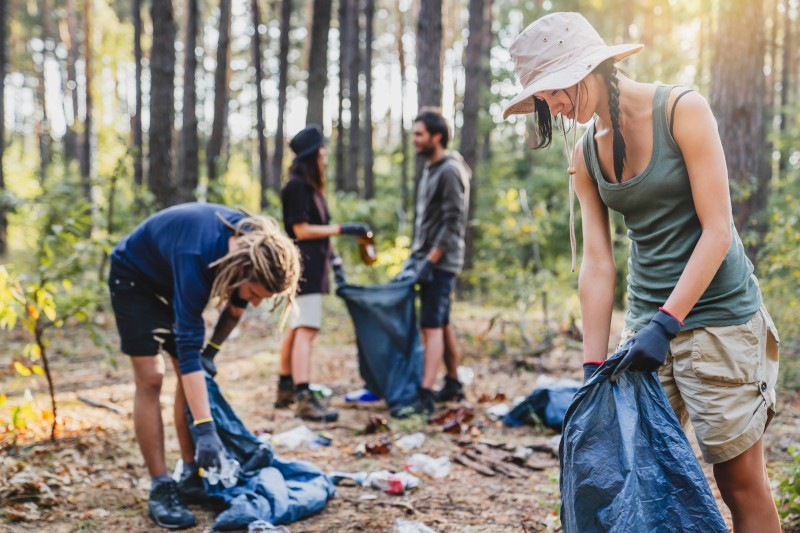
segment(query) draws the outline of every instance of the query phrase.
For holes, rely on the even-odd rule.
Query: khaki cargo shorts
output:
[[[777,329],[763,304],[750,320],[740,325],[704,327],[682,332],[672,341],[665,364],[659,371],[659,378],[672,407],[683,427],[690,420],[695,431],[700,449],[706,462],[715,464],[731,460],[747,450],[761,438],[775,412],[776,397],[775,388],[778,372],[779,339]],[[620,346],[635,333],[625,327],[620,342]]]
[[[320,330],[322,323],[323,307],[322,294],[317,293],[307,294],[297,296],[294,300],[294,307],[289,312],[288,328],[291,330],[301,327]]]

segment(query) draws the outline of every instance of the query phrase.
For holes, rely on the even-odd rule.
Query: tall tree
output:
[[[314,0],[313,5],[312,24],[308,66],[308,103],[306,124],[323,124],[323,111],[324,95],[327,79],[327,69],[328,37],[331,19],[332,5],[331,0]]]
[[[792,71],[792,52],[795,48],[793,36],[792,18],[790,14],[791,4],[790,0],[784,0],[783,27],[783,41],[781,67],[780,117],[780,121],[779,130],[781,139],[783,142],[778,167],[780,177],[786,170],[789,157],[789,147],[785,140],[785,134],[789,129],[792,118],[792,114],[789,113],[790,99],[792,92],[791,69]]]
[[[76,66],[80,52],[79,47],[77,13],[75,0],[66,0],[67,33],[65,41],[67,48],[66,66],[67,70],[67,89],[71,102],[71,114],[72,122],[64,137],[64,156],[67,161],[78,159],[78,136],[76,130],[78,118],[79,101]]]
[[[337,137],[335,153],[335,178],[336,190],[345,190],[345,154],[344,115],[344,103],[347,89],[348,77],[348,64],[346,60],[347,50],[346,23],[348,7],[347,0],[340,0],[338,18],[339,50],[338,78],[339,86],[338,103],[337,126]]]
[[[261,60],[261,42],[259,30],[260,24],[260,12],[258,0],[251,0],[251,12],[254,30],[252,39],[253,59],[256,81],[256,131],[258,147],[258,162],[260,182],[260,209],[264,209],[268,206],[267,193],[269,186],[268,162],[265,136],[264,107],[264,102],[262,86],[263,74]]]
[[[398,2],[397,7],[397,20],[396,39],[398,51],[400,72],[400,121],[402,160],[401,175],[401,201],[403,214],[407,217],[409,206],[408,161],[408,134],[405,125],[405,101],[406,73],[405,52],[403,41],[406,25],[404,13],[400,10],[400,5]]]
[[[91,183],[90,179],[91,167],[92,114],[93,110],[91,92],[91,55],[91,0],[84,0],[83,22],[84,28],[83,36],[84,52],[85,104],[85,114],[83,128],[83,135],[80,148],[80,172],[84,195],[87,200],[91,202]]]
[[[279,80],[278,103],[278,117],[275,138],[275,147],[273,156],[271,176],[273,189],[279,192],[281,183],[284,146],[285,111],[287,96],[288,74],[289,64],[288,60],[289,40],[292,6],[292,0],[281,0],[281,11],[279,53]]]
[[[51,140],[47,101],[47,93],[45,85],[45,73],[47,60],[54,47],[52,23],[52,7],[49,0],[41,0],[39,7],[41,18],[43,50],[39,57],[41,58],[35,65],[37,76],[36,97],[37,107],[37,134],[40,154],[39,179],[41,184],[45,184],[50,157],[50,148]]]
[[[133,118],[133,149],[134,171],[134,181],[136,192],[136,197],[139,198],[141,193],[140,189],[144,182],[142,161],[143,157],[142,105],[142,54],[141,39],[142,31],[141,8],[141,0],[132,0],[132,15],[134,30],[134,51],[135,73],[135,114]]]
[[[207,175],[210,188],[216,183],[218,169],[220,165],[224,132],[227,124],[229,87],[229,71],[228,67],[230,54],[231,1],[231,0],[220,0],[219,32],[215,73],[214,114],[211,134],[207,146],[206,155]]]
[[[346,37],[346,61],[348,65],[349,80],[347,86],[347,92],[350,109],[349,138],[346,170],[344,184],[344,191],[357,193],[359,189],[358,179],[361,141],[360,120],[360,100],[359,87],[360,65],[360,47],[359,0],[345,0],[348,5],[347,9],[345,33]]]
[[[770,170],[766,157],[764,93],[765,85],[763,68],[765,51],[764,10],[762,3],[748,0],[731,0],[720,4],[719,28],[715,45],[715,58],[711,66],[711,105],[717,119],[733,193],[733,216],[738,229],[744,232],[755,231],[754,239],[745,239],[745,248],[752,262],[756,259],[757,245],[766,230],[764,218],[770,175]]]
[[[182,123],[180,138],[178,174],[176,193],[176,203],[188,202],[195,199],[195,193],[198,183],[198,121],[196,111],[196,85],[195,80],[197,65],[196,50],[199,13],[198,0],[186,0],[186,30],[185,45]]]
[[[3,166],[5,141],[5,106],[4,93],[6,66],[6,50],[7,2],[0,2],[0,194],[4,193],[6,188],[5,183]],[[8,223],[6,209],[4,203],[0,203],[0,257],[4,256],[7,250],[7,231]]]
[[[174,204],[174,188],[172,180],[172,160],[171,153],[174,116],[174,90],[176,25],[174,20],[172,0],[153,0],[151,10],[153,30],[150,64],[151,78],[149,156],[149,186],[159,206],[166,207]]]
[[[486,67],[488,52],[484,46],[484,16],[486,11],[485,3],[491,4],[491,0],[469,0],[469,33],[466,54],[465,68],[466,72],[463,106],[463,125],[461,129],[460,150],[467,164],[473,172],[469,202],[468,221],[473,219],[477,192],[476,165],[478,157],[478,113],[480,106],[480,97],[486,82]],[[469,269],[472,265],[473,226],[468,223],[465,242],[465,268]]]
[[[371,199],[375,196],[374,175],[373,126],[372,121],[372,54],[374,13],[375,9],[374,0],[365,0],[366,4],[364,12],[365,18],[365,41],[364,64],[363,70],[365,79],[365,119],[364,142],[364,198]]]

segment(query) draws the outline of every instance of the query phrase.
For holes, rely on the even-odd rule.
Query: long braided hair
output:
[[[301,272],[301,263],[299,250],[293,241],[281,232],[277,223],[272,219],[261,216],[247,216],[233,226],[220,217],[224,224],[234,230],[235,246],[228,254],[208,266],[218,269],[211,290],[211,298],[218,298],[218,307],[222,307],[229,299],[232,292],[245,283],[252,281],[263,285],[266,290],[276,296],[274,309],[284,299],[287,304],[281,316],[279,328],[282,328],[296,292]]]
[[[602,76],[608,92],[608,100],[613,132],[613,158],[615,177],[618,183],[622,181],[622,174],[626,159],[626,145],[620,129],[619,118],[620,114],[619,101],[620,93],[618,85],[617,70],[614,63],[614,58],[609,58],[598,65],[594,71]],[[553,120],[548,104],[544,100],[533,97],[537,126],[537,138],[536,149],[549,146],[552,140]]]

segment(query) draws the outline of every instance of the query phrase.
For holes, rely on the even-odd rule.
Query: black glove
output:
[[[425,259],[425,260],[421,265],[416,275],[416,281],[420,283],[429,283],[433,281],[434,273],[434,265],[429,259]]]
[[[589,362],[591,363],[583,363],[584,379],[585,384],[594,374],[601,365],[602,363]]]
[[[213,361],[219,350],[208,343],[201,352],[201,364],[203,368],[212,378],[216,376],[217,370],[214,361]]]
[[[612,382],[617,380],[618,376],[628,370],[637,371],[655,371],[664,364],[671,340],[677,336],[681,329],[681,322],[670,314],[660,309],[647,326],[634,335],[627,343],[628,351],[614,371],[611,377]]]
[[[199,468],[207,469],[213,467],[219,468],[221,464],[219,456],[225,453],[225,449],[217,433],[215,425],[211,419],[195,426],[198,436],[196,441],[195,462]]]
[[[356,237],[361,237],[366,235],[371,232],[370,228],[366,225],[361,223],[346,223],[340,225],[340,233],[344,235],[348,235]]]

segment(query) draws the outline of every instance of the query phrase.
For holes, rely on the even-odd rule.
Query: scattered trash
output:
[[[500,403],[492,406],[486,409],[486,413],[489,418],[494,421],[498,420],[506,415],[511,411],[511,407],[505,403]]]
[[[457,367],[457,373],[458,379],[462,385],[467,386],[471,385],[474,380],[474,372],[471,367],[462,366]]]
[[[272,436],[271,441],[274,445],[286,448],[292,450],[305,447],[312,449],[316,449],[320,446],[329,446],[334,438],[328,433],[318,434],[305,425],[300,425],[294,429]],[[259,441],[264,442],[262,436],[258,436]]]
[[[492,403],[503,402],[507,399],[506,395],[502,392],[496,392],[491,394],[483,393],[479,396],[478,403]]]
[[[355,403],[353,402],[362,403],[369,403],[376,402],[381,400],[381,398],[367,389],[365,388],[361,388],[344,394],[344,398],[345,402]]]
[[[329,398],[333,395],[333,391],[326,386],[319,384],[310,384],[309,388],[312,392],[318,399],[322,399]]]
[[[417,432],[412,434],[404,436],[395,441],[395,445],[399,448],[405,451],[421,447],[424,442],[425,442],[426,438],[424,434],[420,432]]]
[[[284,526],[276,526],[267,521],[261,520],[256,520],[248,525],[247,533],[265,533],[270,532],[287,533],[291,533],[290,529]]]
[[[183,476],[184,468],[184,462],[179,458],[176,463],[171,477],[176,483],[180,481]]]
[[[394,473],[387,470],[383,470],[369,473],[363,472],[350,473],[338,472],[332,472],[327,476],[334,485],[341,485],[350,480],[359,486],[376,488],[390,494],[396,495],[419,486],[419,478],[405,472]]]
[[[417,520],[413,520],[396,519],[393,524],[392,533],[436,533],[434,530]]]
[[[224,487],[229,488],[233,487],[238,483],[238,479],[237,475],[240,468],[239,462],[234,459],[227,457],[224,452],[219,452],[220,467],[211,467],[207,469],[199,468],[200,477],[205,477],[209,484],[213,486],[221,482]]]
[[[429,424],[442,425],[444,432],[448,433],[464,435],[468,434],[473,435],[481,435],[481,422],[474,426],[471,423],[474,417],[474,409],[467,403],[431,416],[428,420]]]
[[[505,426],[515,427],[527,424],[534,425],[542,425],[557,432],[561,432],[566,412],[581,385],[573,380],[555,380],[544,386],[537,388],[520,403],[513,408],[503,419]]]
[[[272,434],[267,432],[257,434],[257,438],[260,443],[272,443]]]
[[[557,463],[546,446],[526,447],[519,447],[503,442],[482,441],[476,442],[460,442],[464,449],[462,453],[454,457],[453,461],[472,469],[485,476],[494,476],[499,473],[512,478],[526,478],[530,476],[532,471],[541,471],[555,468]],[[543,452],[548,454],[544,457],[536,452]]]
[[[371,415],[364,429],[359,433],[365,435],[391,431],[388,420],[386,418],[375,415]]]
[[[390,453],[392,446],[392,440],[388,437],[382,437],[380,439],[366,443],[365,447],[367,454],[374,455],[381,455]]]
[[[425,454],[415,453],[406,461],[405,468],[413,474],[418,475],[423,474],[435,478],[444,478],[449,474],[452,465],[448,457],[444,456],[438,458],[434,458]]]
[[[561,439],[561,435],[559,434],[548,439],[547,444],[554,456],[558,456]]]

